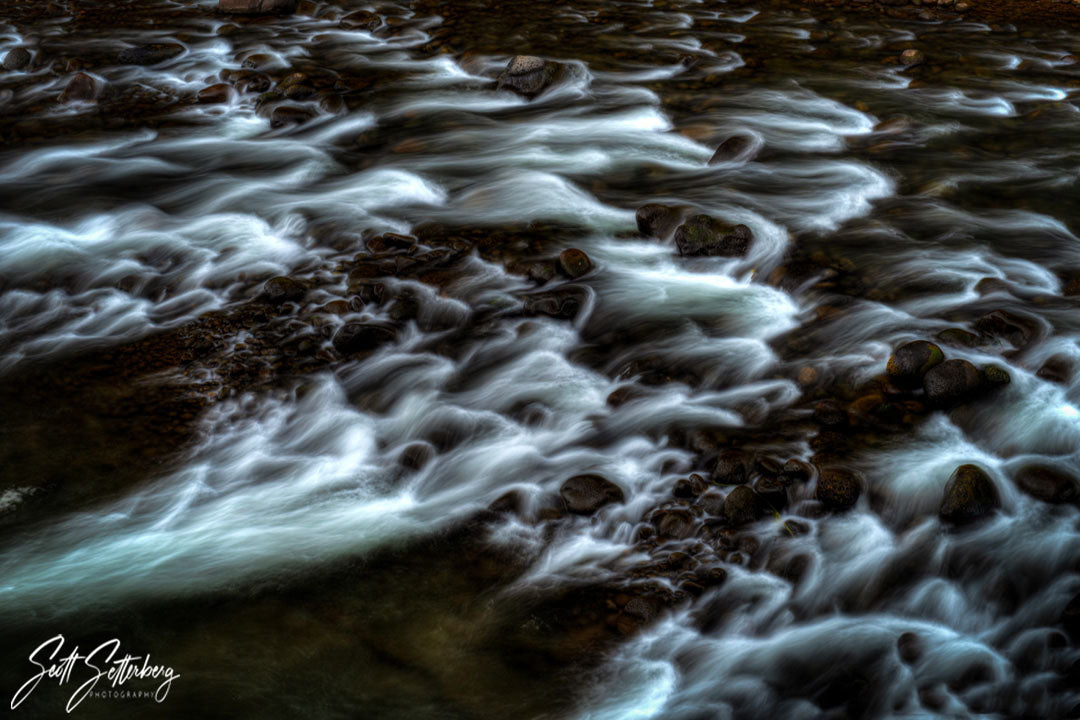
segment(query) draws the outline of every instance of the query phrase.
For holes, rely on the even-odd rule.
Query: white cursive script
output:
[[[38,672],[20,686],[11,700],[11,710],[15,709],[31,694],[43,679],[55,680],[61,686],[71,681],[77,672],[80,680],[85,669],[91,671],[90,676],[75,689],[66,706],[66,712],[71,713],[94,689],[102,678],[106,678],[114,689],[131,680],[162,679],[153,696],[158,704],[165,699],[173,681],[179,677],[170,666],[150,665],[150,655],[142,656],[120,655],[120,641],[116,639],[107,640],[86,654],[80,654],[78,645],[66,656],[60,657],[65,640],[63,635],[59,634],[38,646],[29,656],[30,663],[38,668]]]

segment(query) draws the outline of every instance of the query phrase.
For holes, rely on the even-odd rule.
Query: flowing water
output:
[[[214,13],[214,2],[146,1],[136,11],[88,3],[88,16],[18,14],[0,27],[0,53],[20,44],[36,49],[32,66],[0,75],[5,144],[0,159],[0,366],[6,387],[0,479],[0,594],[6,694],[32,674],[27,654],[57,632],[87,648],[110,636],[177,669],[166,700],[89,698],[74,711],[91,717],[720,718],[1080,717],[1080,651],[1059,620],[1080,585],[1080,513],[1073,504],[1048,505],[1016,488],[1015,471],[1034,460],[1080,471],[1080,380],[1037,372],[1049,358],[1080,364],[1080,315],[1066,285],[1080,264],[1080,63],[1080,33],[1054,27],[1031,32],[968,21],[903,21],[767,4],[673,1],[538,3],[316,3],[294,16],[238,20]],[[943,346],[948,356],[1007,367],[1012,383],[991,398],[823,448],[813,409],[825,397],[856,397],[900,343],[963,327],[997,309],[1024,318],[1023,334]],[[245,305],[277,274],[309,284],[292,333],[316,345],[311,367],[230,392],[217,369],[168,360],[126,384],[84,380],[82,362],[142,362],[139,341]],[[692,507],[696,523],[716,513],[672,494],[674,484],[731,447],[753,452],[768,475],[769,462],[838,456],[863,479],[864,493],[850,512],[823,513],[808,482],[789,488],[790,503],[742,530],[648,534],[655,507]],[[360,356],[335,355],[329,338],[345,321],[387,318],[394,304],[353,303],[337,314],[319,309],[355,294],[348,263],[379,233],[418,234],[434,226],[476,243],[436,280],[401,274],[382,282],[419,305],[391,342]],[[746,257],[679,257],[673,244],[639,235],[634,210],[649,202],[684,205],[753,230]],[[964,462],[984,467],[998,488],[1000,510],[959,529],[937,517],[946,479]],[[97,417],[112,402],[155,404],[161,382],[203,394],[205,403],[180,407],[177,434],[141,438],[151,419]],[[514,54],[536,54],[564,64],[559,80],[532,101],[495,86],[494,79]],[[302,125],[273,123],[258,94],[292,70],[321,79],[323,92],[289,103],[311,114]],[[606,476],[626,497],[591,516],[565,515],[556,502],[563,481],[584,472]],[[595,267],[586,277],[537,284],[521,268],[571,246],[585,250]],[[74,689],[48,682],[15,712],[51,718]],[[725,582],[691,593],[656,563],[726,571]],[[150,66],[116,62],[124,47],[175,42],[183,51]],[[76,57],[99,87],[96,102],[57,102],[75,69]],[[574,298],[570,318],[521,311],[543,292]],[[235,83],[224,104],[191,103],[194,93],[225,78]],[[737,132],[751,139],[744,153],[710,165],[716,145]],[[631,622],[635,586],[667,598]],[[381,22],[370,29],[342,19],[355,10],[375,10]],[[894,62],[904,48],[922,49],[927,61],[912,68]],[[484,511],[508,494],[517,512]],[[242,350],[249,332],[220,340]]]

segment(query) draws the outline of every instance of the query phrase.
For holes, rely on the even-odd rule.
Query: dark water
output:
[[[1080,193],[1080,35],[1068,29],[886,20],[770,5],[683,2],[367,4],[343,2],[306,5],[297,16],[232,21],[201,1],[16,9],[0,30],[0,53],[21,44],[34,50],[30,67],[0,75],[4,148],[0,160],[0,511],[3,690],[9,698],[36,670],[26,656],[58,632],[84,652],[112,637],[178,672],[165,699],[89,697],[72,712],[91,717],[633,718],[1080,717],[1080,653],[1063,612],[1080,589],[1080,516],[1074,502],[1046,503],[1017,488],[1016,479],[1032,462],[1080,472],[1077,366]],[[816,472],[755,523],[732,529],[716,518],[723,482],[699,498],[671,496],[676,483],[736,448],[752,455],[758,489],[789,458],[856,471],[864,492],[849,512],[826,512],[814,498]],[[1007,369],[1007,387],[949,412],[933,411],[879,379],[893,347],[942,334],[946,356]],[[634,211],[648,202],[687,207],[753,231],[746,257],[680,257],[671,242],[640,237]],[[973,525],[954,527],[937,516],[949,474],[965,462],[980,465],[995,486],[1000,508]],[[517,53],[562,62],[557,81],[532,101],[495,87],[494,79]],[[590,516],[566,515],[556,498],[565,479],[599,473],[618,485],[626,498]],[[361,301],[372,238],[388,231],[421,238],[378,276],[389,301]],[[355,320],[394,322],[395,338],[372,353],[341,356],[330,341],[338,327]],[[89,671],[82,666],[65,685],[46,679],[15,712],[30,717],[55,717]],[[307,294],[268,313],[246,310],[266,279],[281,274],[305,283]],[[586,251],[594,269],[579,280],[535,275],[569,246]],[[172,43],[179,49],[153,65],[119,63],[125,46]],[[95,80],[94,101],[56,100],[80,68]],[[741,154],[710,165],[715,148],[734,134],[748,139]],[[263,96],[292,72],[306,73],[302,93]],[[194,103],[200,89],[225,81],[227,103]],[[572,304],[562,318],[535,310],[545,297]],[[410,271],[433,247],[454,262]],[[823,422],[820,401],[842,410],[844,430]],[[897,59],[912,47],[926,58],[910,68]],[[281,124],[285,105],[308,121]]]

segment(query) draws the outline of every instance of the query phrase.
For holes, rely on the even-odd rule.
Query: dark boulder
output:
[[[559,256],[558,263],[559,268],[564,274],[573,279],[580,278],[592,270],[593,266],[591,261],[584,251],[574,248],[570,248],[561,252]]]
[[[602,507],[611,503],[623,503],[624,495],[620,487],[600,475],[590,474],[584,474],[571,477],[563,483],[560,489],[560,495],[568,511],[572,513],[586,515],[594,513]]]
[[[259,298],[265,302],[276,305],[288,302],[295,302],[304,298],[307,292],[306,286],[291,278],[282,276],[272,278],[265,283]]]
[[[809,480],[812,474],[812,467],[810,464],[798,459],[790,459],[783,466],[780,477],[783,482],[788,485]]]
[[[279,106],[274,109],[271,115],[270,122],[272,128],[279,128],[291,125],[298,125],[306,122],[314,117],[314,113],[309,110],[303,108],[292,106]]]
[[[907,343],[898,347],[888,361],[886,371],[891,381],[901,387],[915,387],[919,385],[925,373],[934,367],[944,362],[944,354],[940,347],[933,343],[920,340]]]
[[[710,165],[737,160],[747,160],[751,159],[751,153],[753,146],[753,138],[747,135],[734,135],[721,143],[709,161]]]
[[[822,468],[819,472],[819,477],[814,497],[823,504],[828,510],[841,511],[851,508],[857,501],[861,493],[861,482],[859,478],[854,472],[841,468]]]
[[[711,476],[711,480],[715,483],[723,485],[741,485],[748,481],[753,461],[752,456],[747,452],[735,449],[723,451],[716,457]]]
[[[929,401],[939,407],[950,407],[969,399],[980,389],[982,382],[978,369],[969,361],[961,359],[952,359],[944,362],[930,369],[923,377],[923,388]]]
[[[371,351],[376,349],[381,345],[393,342],[396,338],[394,331],[390,328],[381,325],[359,322],[348,322],[336,332],[332,341],[336,350],[343,354],[348,354]]]
[[[675,231],[675,243],[680,255],[687,256],[709,256],[742,257],[748,252],[753,238],[750,229],[744,225],[730,226],[707,215],[699,214],[690,218]]]
[[[1020,468],[1014,476],[1014,482],[1025,493],[1045,502],[1056,504],[1074,502],[1080,495],[1080,484],[1075,477],[1055,467],[1041,464],[1032,464]]]
[[[290,14],[296,12],[298,0],[219,0],[218,7],[219,11],[235,14]]]
[[[121,64],[146,66],[160,63],[178,56],[184,52],[184,46],[174,43],[154,43],[125,49],[118,54],[117,61]]]
[[[429,462],[433,459],[436,454],[435,448],[430,444],[426,442],[419,441],[411,443],[405,447],[398,458],[398,462],[401,467],[411,470],[418,470],[423,468]]]
[[[228,102],[231,95],[232,90],[231,86],[226,83],[219,83],[207,87],[200,90],[197,96],[197,101],[201,104],[220,104]]]
[[[562,67],[559,63],[548,61],[538,57],[520,55],[512,58],[505,69],[498,77],[497,89],[507,89],[529,99],[535,98],[550,86],[561,75]]]
[[[676,207],[655,203],[651,203],[640,207],[636,212],[636,224],[641,235],[651,238],[666,239],[681,223],[684,213],[682,209]]]
[[[923,641],[916,633],[910,632],[905,632],[900,635],[897,642],[897,647],[901,660],[906,664],[910,665],[918,661],[923,655],[925,651],[925,645]]]
[[[985,471],[973,464],[965,464],[956,468],[945,485],[943,497],[939,513],[942,519],[956,523],[970,522],[984,516],[1000,506],[998,495],[994,482]]]
[[[2,65],[5,70],[12,71],[17,71],[22,70],[28,66],[32,58],[30,52],[26,48],[20,47],[16,47],[7,52],[4,57]]]
[[[65,89],[61,94],[59,98],[61,102],[86,101],[91,101],[95,99],[98,91],[98,84],[93,77],[85,73],[79,72],[69,81]]]
[[[1073,375],[1074,369],[1074,364],[1071,358],[1067,354],[1059,353],[1049,357],[1037,371],[1036,375],[1042,379],[1059,384],[1068,384]]]
[[[725,499],[723,507],[723,515],[729,524],[736,526],[747,524],[753,522],[761,517],[763,512],[763,502],[757,493],[747,485],[741,485],[734,488]]]
[[[651,521],[656,530],[657,536],[661,539],[683,540],[694,536],[697,528],[694,515],[689,511],[682,509],[665,509],[657,511],[652,517]]]

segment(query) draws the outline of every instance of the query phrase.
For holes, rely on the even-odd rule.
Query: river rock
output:
[[[274,109],[271,115],[270,122],[272,128],[279,128],[284,126],[301,124],[308,121],[314,117],[314,113],[307,109],[293,106],[279,106]]]
[[[965,464],[956,468],[945,485],[943,497],[939,513],[943,520],[958,523],[973,521],[991,512],[999,506],[998,494],[993,481],[985,471],[973,464]]]
[[[810,479],[813,471],[810,464],[798,459],[793,459],[788,460],[783,466],[780,477],[785,484],[790,485],[799,482],[805,482]]]
[[[924,653],[925,649],[925,644],[917,634],[912,632],[905,632],[900,635],[897,642],[897,647],[901,660],[906,664],[911,665],[918,661]]]
[[[120,64],[145,66],[157,64],[180,55],[184,52],[184,46],[174,43],[154,43],[125,49],[119,53],[117,60]]]
[[[897,348],[889,359],[887,364],[886,371],[891,381],[901,387],[915,387],[920,384],[926,372],[932,368],[944,362],[945,356],[940,347],[935,344],[925,341],[919,340],[904,344]]]
[[[662,539],[682,540],[692,537],[696,532],[696,525],[694,515],[689,511],[682,509],[674,508],[659,510],[652,516],[651,521],[656,530],[657,536]]]
[[[683,212],[680,208],[656,203],[649,203],[639,208],[636,212],[636,221],[639,232],[645,237],[661,239],[666,239],[678,226],[682,222]]]
[[[1036,375],[1042,379],[1059,384],[1067,385],[1073,376],[1074,368],[1074,364],[1071,357],[1062,353],[1058,353],[1049,357],[1038,370]]]
[[[228,102],[231,94],[232,88],[226,83],[219,83],[207,87],[200,90],[197,96],[197,101],[201,104],[219,104]]]
[[[1024,492],[1045,502],[1056,504],[1074,502],[1080,495],[1080,482],[1073,476],[1053,466],[1038,464],[1032,464],[1019,468],[1014,477],[1014,482]]]
[[[372,31],[378,28],[381,23],[381,19],[379,15],[370,11],[361,10],[349,14],[342,18],[341,23],[342,26],[350,29],[362,29]]]
[[[822,468],[819,472],[819,476],[815,496],[828,510],[841,511],[849,509],[856,503],[861,493],[861,482],[859,478],[854,472],[841,468]]]
[[[235,14],[290,14],[296,12],[298,0],[219,0],[218,7],[219,11]]]
[[[512,58],[505,69],[498,77],[497,89],[508,89],[529,99],[535,98],[550,86],[557,79],[563,67],[558,63],[531,56],[520,55]]]
[[[558,263],[559,268],[564,274],[573,279],[580,278],[592,270],[593,266],[591,261],[584,251],[572,247],[561,252],[559,256]]]
[[[560,495],[568,511],[572,513],[586,515],[594,513],[607,504],[624,502],[624,494],[620,487],[600,475],[592,474],[582,474],[570,478],[563,483],[560,489]]]
[[[762,500],[754,490],[745,484],[736,487],[729,493],[724,502],[722,513],[725,519],[732,525],[737,526],[750,523],[761,517],[763,508]]]
[[[753,138],[747,135],[735,135],[723,141],[718,147],[709,161],[710,165],[742,159],[749,160],[750,151],[753,146]]]
[[[4,57],[2,65],[5,70],[12,71],[19,71],[25,69],[30,63],[31,59],[31,53],[25,47],[16,47],[7,52]]]
[[[348,322],[333,335],[332,343],[337,351],[343,354],[350,354],[375,350],[381,345],[393,342],[397,337],[391,328],[376,324],[359,322]]]
[[[712,482],[723,485],[742,485],[748,481],[752,465],[752,455],[742,450],[733,449],[722,451],[716,458],[711,477]]]
[[[65,89],[61,94],[59,98],[61,102],[90,101],[94,100],[98,91],[98,84],[93,77],[83,72],[79,72],[69,81]]]
[[[707,215],[701,214],[691,217],[675,231],[675,241],[679,254],[685,256],[710,256],[741,257],[747,253],[753,239],[751,230],[745,225],[730,226]]]
[[[586,302],[586,294],[581,288],[568,287],[548,292],[531,295],[525,299],[524,312],[529,315],[543,315],[557,319],[568,320],[574,319]]]
[[[899,57],[899,62],[903,65],[909,67],[921,64],[925,62],[925,55],[921,50],[915,49],[907,49],[902,52]]]
[[[269,279],[264,285],[260,297],[265,302],[277,305],[287,302],[294,302],[303,299],[307,292],[307,288],[301,283],[289,277],[281,276]]]
[[[927,399],[932,403],[941,407],[950,407],[971,398],[981,386],[981,378],[978,369],[969,361],[961,359],[952,359],[944,362],[930,369],[923,377],[923,386]]]

